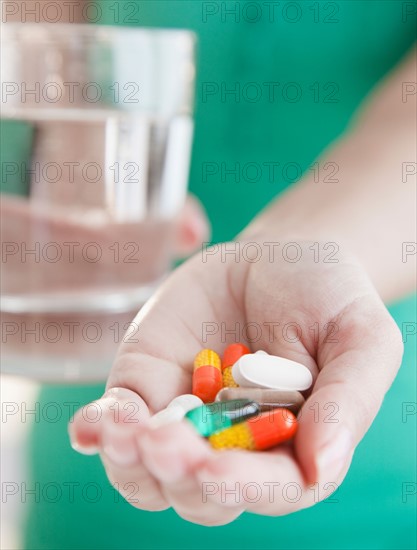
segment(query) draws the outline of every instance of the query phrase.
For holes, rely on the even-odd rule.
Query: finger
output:
[[[137,442],[146,432],[147,428],[140,425],[114,423],[111,419],[103,425],[101,456],[108,478],[115,488],[130,504],[139,509],[150,511],[159,511],[167,509],[169,505],[162,493],[159,483],[149,472],[143,462],[141,453]]]
[[[149,417],[149,412],[145,402],[138,394],[130,390],[123,388],[111,388],[101,398],[79,409],[71,420],[68,427],[71,444],[75,450],[83,454],[96,454],[102,447],[103,428],[110,421],[120,425],[124,424],[138,426],[139,422],[144,421]]]
[[[292,451],[285,447],[281,446],[279,450],[265,452],[225,451],[220,452],[207,461],[205,467],[198,471],[197,476],[203,485],[203,497],[225,508],[240,506],[257,514],[277,516],[291,513],[305,507],[313,505],[315,501],[314,491],[305,484],[302,473],[293,456]]]
[[[180,257],[186,257],[192,253],[205,241],[209,240],[210,228],[208,220],[204,210],[200,202],[195,197],[188,195],[187,199],[180,218],[176,234],[176,254]]]
[[[174,425],[148,431],[145,437],[139,439],[139,446],[143,454],[143,459],[149,470],[161,484],[163,493],[169,503],[179,515],[188,521],[208,526],[223,525],[232,521],[242,513],[243,508],[237,506],[233,509],[225,510],[214,502],[203,499],[201,482],[196,478],[196,471],[205,465],[206,460],[214,454],[205,441],[184,421]]]
[[[326,344],[322,347],[318,357],[319,364],[323,366],[316,382],[313,393],[303,407],[299,428],[295,443],[297,455],[309,481],[318,481],[320,485],[327,482],[339,483],[347,469],[355,447],[367,431],[376,415],[401,363],[402,351],[401,335],[393,320],[376,294],[370,294],[356,301],[343,312],[335,321],[338,327],[337,342]]]
[[[133,505],[139,508],[149,510],[162,510],[167,508],[167,503],[163,497],[158,484],[143,466],[139,450],[136,442],[138,435],[145,430],[146,421],[149,417],[149,411],[143,400],[134,392],[121,388],[112,388],[105,393],[102,398],[84,407],[77,412],[69,425],[69,431],[71,443],[74,449],[84,454],[94,454],[100,452],[103,463],[110,481],[119,492]]]

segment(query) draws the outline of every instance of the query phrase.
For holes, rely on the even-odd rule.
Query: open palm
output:
[[[400,365],[402,353],[400,333],[359,263],[353,258],[340,255],[331,263],[319,262],[312,251],[312,242],[298,244],[301,254],[297,261],[271,256],[265,247],[255,261],[223,253],[225,244],[214,254],[196,256],[178,269],[139,313],[120,350],[108,381],[106,394],[92,406],[101,411],[92,423],[86,407],[78,412],[69,427],[74,447],[83,452],[100,452],[109,478],[133,505],[146,510],[161,510],[171,506],[185,519],[204,525],[218,525],[230,522],[246,510],[261,514],[281,515],[309,506],[330,495],[346,474],[355,448],[371,424]],[[221,353],[228,344],[237,341],[247,343],[254,352],[259,349],[303,363],[313,373],[314,385],[299,416],[299,427],[294,442],[267,452],[226,451],[216,452],[184,422],[149,430],[145,419],[164,407],[176,396],[191,391],[193,357],[204,346]],[[136,499],[130,499],[132,484],[137,488]]]

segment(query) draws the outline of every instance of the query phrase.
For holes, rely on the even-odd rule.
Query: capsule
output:
[[[197,396],[189,394],[183,394],[175,398],[168,404],[166,408],[158,412],[151,417],[148,423],[148,426],[153,429],[182,420],[187,412],[202,405],[204,403]]]
[[[219,356],[215,351],[208,349],[203,349],[195,356],[194,363],[194,369],[204,366],[211,365],[221,370],[221,360]]]
[[[228,346],[225,350],[223,356],[222,366],[223,372],[223,387],[230,387],[235,388],[239,386],[233,378],[232,369],[233,365],[244,355],[250,353],[249,348],[243,344],[239,343],[235,343]]]
[[[223,385],[221,367],[221,361],[219,355],[214,351],[207,349],[202,349],[196,356],[194,360],[194,368],[192,384],[192,394],[200,398],[205,403],[213,402],[217,393],[219,392]]]
[[[173,423],[180,421],[184,418],[185,413],[184,410],[179,407],[168,407],[158,412],[149,419],[148,426],[150,429],[154,429]]]
[[[233,377],[232,371],[232,367],[230,366],[225,368],[222,373],[222,379],[223,387],[226,388],[238,388],[238,384],[235,381]]]
[[[225,350],[223,356],[222,367],[223,369],[229,367],[233,366],[242,356],[246,354],[251,353],[248,347],[243,344],[239,343],[235,343],[228,346]]]
[[[297,429],[297,421],[292,412],[286,409],[275,409],[275,410],[262,413],[260,416],[245,421],[213,434],[209,437],[209,441],[212,447],[216,449],[242,449],[260,451],[269,449],[293,437]]]
[[[179,408],[183,410],[184,414],[193,409],[202,405],[203,403],[201,399],[194,395],[190,394],[183,394],[176,397],[167,405],[167,408]]]
[[[301,393],[297,391],[286,391],[255,388],[240,387],[236,388],[224,387],[216,396],[215,402],[220,402],[238,399],[247,399],[258,402],[262,412],[271,410],[277,408],[284,408],[288,409],[295,414],[299,412],[305,401]]]
[[[186,413],[185,418],[191,422],[200,435],[204,437],[208,437],[217,432],[233,426],[238,423],[258,415],[260,411],[259,404],[245,399],[239,399],[220,403],[210,403],[194,409]]]

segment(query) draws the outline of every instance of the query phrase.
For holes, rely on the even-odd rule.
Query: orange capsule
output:
[[[209,403],[214,401],[217,394],[223,387],[221,368],[221,360],[217,353],[208,349],[202,349],[196,356],[194,360],[194,368],[192,386],[192,393],[201,399],[205,403]]]
[[[243,355],[251,353],[248,347],[243,344],[239,343],[235,343],[228,346],[225,350],[223,355],[222,368],[224,369],[233,366]]]
[[[276,410],[266,412],[257,417],[248,420],[216,433],[209,437],[209,441],[213,448],[218,449],[228,449],[239,448],[249,450],[266,450],[292,438],[297,430],[297,420],[293,413],[287,409],[274,409]]]
[[[235,343],[228,346],[225,350],[223,357],[222,365],[223,373],[223,387],[238,387],[238,385],[235,381],[232,374],[232,366],[244,355],[250,353],[249,348],[243,344],[239,343]]]
[[[192,389],[192,393],[199,398],[205,403],[209,403],[214,402],[216,395],[222,388],[223,384],[221,371],[215,367],[209,365],[197,367],[193,374]]]

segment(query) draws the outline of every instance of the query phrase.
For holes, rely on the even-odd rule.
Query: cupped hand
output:
[[[330,495],[342,481],[349,467],[355,448],[370,426],[401,363],[402,345],[400,333],[362,267],[353,256],[339,254],[327,263],[313,253],[318,243],[297,243],[298,257],[285,257],[259,242],[250,254],[243,254],[244,244],[229,243],[197,255],[178,269],[137,315],[135,333],[126,335],[108,381],[106,393],[102,398],[77,412],[69,427],[73,446],[83,453],[100,452],[110,481],[133,505],[146,510],[159,510],[172,507],[186,520],[205,525],[218,525],[231,522],[245,510],[264,515],[282,515],[309,506]],[[299,416],[299,428],[293,442],[265,452],[215,451],[185,421],[151,430],[146,423],[149,416],[165,407],[174,397],[191,391],[193,357],[204,346],[222,353],[227,344],[243,341],[254,351],[259,349],[300,362],[311,370],[314,382]],[[134,499],[129,498],[133,486],[137,489]]]

